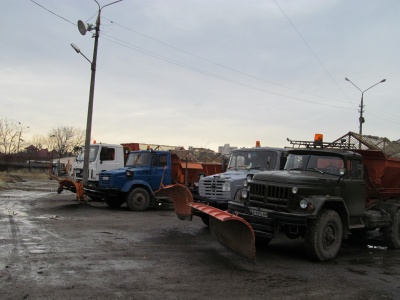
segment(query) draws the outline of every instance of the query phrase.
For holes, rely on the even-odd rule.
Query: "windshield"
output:
[[[91,162],[95,161],[99,150],[99,146],[95,145],[91,146],[90,145],[89,162]],[[78,155],[77,160],[78,161],[83,161],[84,159],[85,146],[84,148],[83,146],[82,149]]]
[[[300,154],[290,154],[288,158],[284,170],[306,170],[317,171],[321,173],[327,173],[331,174],[340,175],[340,169],[344,168],[344,162],[342,158],[335,156],[318,155]]]
[[[147,152],[130,152],[126,164],[126,166],[149,166],[151,159],[151,153]]]
[[[273,151],[236,151],[232,152],[228,166],[228,169],[233,169],[237,170],[244,169],[251,170],[249,169],[271,170],[275,169],[276,161],[277,157],[277,153]]]

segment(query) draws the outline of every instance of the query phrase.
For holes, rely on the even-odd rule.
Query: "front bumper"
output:
[[[211,199],[194,194],[193,197],[194,201],[197,202],[211,206],[222,210],[227,210],[228,208],[228,201],[226,200],[217,200]]]
[[[273,238],[277,236],[280,231],[281,227],[286,226],[291,226],[306,227],[309,220],[312,216],[308,214],[301,214],[282,212],[272,210],[268,209],[264,209],[256,207],[247,207],[242,204],[233,202],[229,202],[228,206],[228,210],[230,214],[236,215],[246,220],[252,227],[254,231],[256,236],[260,236],[269,238]]]

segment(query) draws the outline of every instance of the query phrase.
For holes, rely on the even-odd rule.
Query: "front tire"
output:
[[[267,247],[270,242],[271,242],[272,238],[271,238],[256,236],[255,241],[255,243],[256,247],[265,248]]]
[[[207,215],[203,216],[201,216],[201,219],[204,225],[207,225],[205,226],[209,227],[209,222],[210,224],[209,220],[209,216]]]
[[[400,211],[398,211],[393,215],[393,220],[390,226],[383,231],[385,241],[390,249],[399,249],[400,247]]]
[[[307,254],[311,259],[318,261],[322,261],[334,259],[339,251],[341,245],[343,234],[342,222],[340,217],[334,210],[324,209],[318,215],[316,219],[312,220],[306,230],[305,237],[305,246]]]
[[[135,211],[143,211],[147,209],[149,205],[150,201],[150,197],[146,189],[140,188],[135,188],[128,194],[127,199],[127,204],[130,210]]]

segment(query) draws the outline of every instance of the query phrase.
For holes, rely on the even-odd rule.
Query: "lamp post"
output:
[[[17,153],[19,153],[20,147],[20,142],[24,140],[20,138],[22,137],[21,136],[24,130],[24,129],[28,129],[30,128],[29,126],[25,126],[25,127],[20,123],[22,122],[18,122],[20,128],[19,129],[19,135],[17,147]]]
[[[122,0],[115,1],[100,7],[99,3],[95,0],[98,6],[98,13],[96,21],[94,39],[95,37],[94,45],[93,58],[91,62],[86,56],[81,53],[79,48],[73,44],[71,45],[77,53],[82,55],[87,60],[91,63],[91,78],[89,98],[87,119],[85,143],[84,156],[83,175],[82,180],[84,185],[88,184],[89,170],[89,163],[90,147],[91,131],[92,123],[93,105],[94,93],[96,70],[97,54],[99,33],[100,31],[100,22],[101,10],[105,7],[116,3],[122,1]],[[91,31],[93,29],[93,25],[85,24],[79,20],[77,26],[78,24],[78,29],[82,35],[85,35],[87,31]]]
[[[386,81],[386,79],[384,79],[379,82],[375,84],[363,91],[350,80],[347,78],[344,79],[347,81],[348,81],[354,86],[361,92],[361,98],[360,109],[359,126],[359,134],[361,137],[362,133],[362,125],[365,121],[364,117],[363,116],[364,109],[363,98],[364,93],[368,90],[377,85]]]

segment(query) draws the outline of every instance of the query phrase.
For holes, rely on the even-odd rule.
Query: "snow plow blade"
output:
[[[256,256],[255,239],[254,232],[250,224],[245,220],[237,216],[213,207],[199,203],[190,203],[189,205],[193,208],[201,211],[209,215],[209,227],[212,234],[220,244],[254,261]]]
[[[65,189],[70,191],[74,193],[76,193],[76,197],[78,201],[85,200],[83,183],[63,178],[59,178],[55,176],[50,176],[50,179],[55,179],[59,182],[59,186],[57,191],[59,195],[64,189]]]
[[[167,197],[171,199],[174,205],[175,212],[180,220],[192,220],[192,212],[191,208],[188,204],[193,202],[193,198],[191,192],[183,185],[177,184],[165,186],[155,192],[156,197]]]
[[[255,237],[254,232],[250,224],[245,220],[237,216],[205,204],[194,202],[191,192],[183,185],[177,184],[166,186],[154,193],[158,196],[164,196],[168,197],[173,201],[175,211],[179,219],[184,220],[192,220],[193,213],[192,210],[195,209],[200,211],[210,216],[209,223],[210,231],[220,244],[250,259],[255,260],[256,253],[255,246]]]

